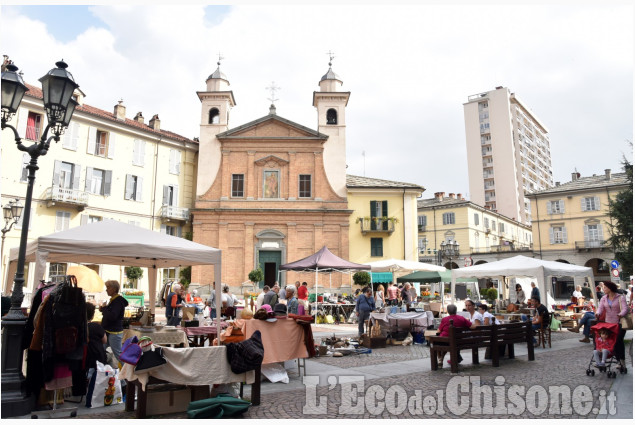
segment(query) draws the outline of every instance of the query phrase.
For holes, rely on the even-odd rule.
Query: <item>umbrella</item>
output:
[[[81,265],[73,266],[68,268],[66,274],[76,276],[79,287],[83,289],[87,292],[102,292],[104,289],[104,283],[101,277],[93,270],[85,266]]]

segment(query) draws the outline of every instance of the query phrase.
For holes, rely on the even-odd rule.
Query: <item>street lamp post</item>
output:
[[[28,182],[24,208],[17,266],[11,298],[11,307],[7,315],[2,318],[2,341],[1,376],[2,392],[1,417],[21,416],[30,413],[32,407],[26,397],[25,379],[22,373],[23,352],[22,337],[26,319],[21,309],[23,298],[24,273],[27,241],[35,173],[38,168],[37,161],[40,156],[46,155],[52,140],[58,141],[68,126],[75,109],[78,104],[72,97],[73,93],[78,86],[73,77],[66,69],[68,64],[60,60],[55,67],[39,80],[42,85],[43,101],[48,120],[48,123],[40,139],[29,146],[25,146],[16,129],[8,123],[17,111],[24,95],[28,89],[17,72],[18,68],[10,62],[2,73],[1,106],[1,129],[9,128],[13,131],[18,149],[29,154],[31,159],[26,167],[28,171],[27,178]],[[53,135],[48,137],[49,130]]]
[[[3,214],[5,222],[4,228],[0,230],[2,234],[1,238],[0,253],[0,263],[4,268],[4,246],[6,235],[19,220],[21,216],[24,207],[20,204],[19,200],[17,198],[13,201],[11,201],[3,207]]]
[[[440,255],[444,257],[449,258],[450,270],[454,269],[453,268],[453,264],[452,259],[459,257],[459,243],[456,241],[450,241],[446,243],[442,242],[440,245]]]

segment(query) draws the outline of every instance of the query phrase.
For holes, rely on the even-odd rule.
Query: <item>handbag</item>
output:
[[[153,347],[143,352],[135,368],[135,373],[146,373],[165,365],[167,361],[164,356],[162,347]]]
[[[120,361],[126,363],[136,366],[140,359],[142,354],[142,349],[139,345],[139,340],[136,335],[123,342],[122,349],[120,356]]]
[[[633,328],[633,324],[632,311],[625,316],[621,317],[619,322],[622,329],[627,330],[632,330]]]

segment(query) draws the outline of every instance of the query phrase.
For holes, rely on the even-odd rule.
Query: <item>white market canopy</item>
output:
[[[447,270],[443,267],[427,263],[395,259],[387,259],[378,261],[363,263],[371,267],[371,271],[376,272],[389,272],[402,271],[410,273],[416,271],[433,271],[442,272]]]
[[[520,255],[494,262],[456,269],[451,270],[452,277],[451,292],[453,298],[457,278],[498,278],[502,280],[506,277],[532,277],[536,279],[537,286],[540,292],[541,299],[541,303],[549,307],[551,303],[548,298],[547,283],[550,277],[577,277],[579,278],[588,277],[590,282],[594,282],[593,272],[591,268],[553,261],[542,260]],[[597,301],[595,291],[592,290],[594,301]]]
[[[164,234],[113,220],[104,220],[40,237],[28,243],[26,249],[26,262],[35,262],[35,282],[43,278],[47,262],[59,262],[103,264],[148,267],[150,309],[154,311],[158,268],[184,267],[194,265],[215,265],[215,282],[221,282],[221,250],[193,242],[185,239]],[[10,265],[14,270],[17,266],[18,247],[10,250]],[[216,285],[218,299],[220,299],[220,285]]]

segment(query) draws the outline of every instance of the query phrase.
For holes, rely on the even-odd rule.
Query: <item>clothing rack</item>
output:
[[[57,408],[58,404],[57,405],[58,393],[59,391],[63,391],[63,389],[54,389],[53,409],[49,411],[45,411],[41,413],[31,415],[31,419],[38,419],[41,414],[47,415],[49,419],[57,418],[62,417],[68,415],[73,418],[77,416],[78,407],[69,407]]]

